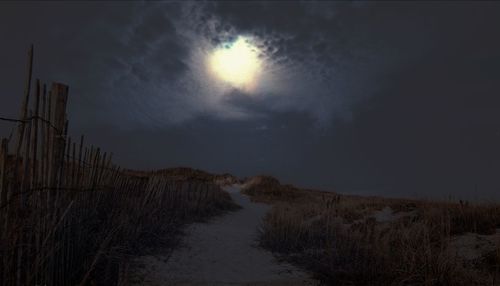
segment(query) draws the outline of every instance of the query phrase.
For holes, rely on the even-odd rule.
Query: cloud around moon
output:
[[[71,5],[60,4],[53,8],[41,6],[33,8],[33,21],[43,23],[46,30],[53,31],[42,40],[52,42],[64,39],[68,52],[60,51],[57,55],[61,65],[43,65],[44,73],[71,85],[75,100],[71,102],[76,119],[91,111],[93,116],[74,124],[90,126],[103,122],[121,128],[163,128],[206,117],[222,120],[249,120],[266,117],[276,113],[292,112],[305,114],[322,126],[329,126],[334,118],[350,118],[352,104],[370,95],[368,82],[376,77],[383,61],[379,48],[359,45],[345,36],[350,27],[338,27],[338,19],[348,18],[343,13],[359,17],[357,8],[321,3],[237,3],[212,2],[198,3],[130,3],[126,5],[102,4],[98,10],[90,2]],[[239,37],[250,39],[258,52],[259,72],[254,75],[250,88],[242,88],[243,82],[228,84],[207,73],[206,60],[223,44],[237,42]],[[64,28],[56,21],[47,21],[45,16],[58,10],[64,11]],[[287,14],[280,14],[280,5],[286,5]],[[81,16],[89,13],[94,15],[93,20]],[[20,34],[29,33],[31,28],[27,27]],[[106,17],[111,12],[115,17]]]
[[[321,126],[328,126],[333,117],[349,118],[351,104],[357,101],[364,90],[348,79],[356,72],[358,77],[367,77],[374,71],[370,55],[358,59],[354,58],[364,49],[351,48],[350,55],[328,51],[336,40],[331,35],[319,33],[317,40],[301,39],[302,34],[292,35],[285,29],[278,29],[271,31],[261,29],[257,19],[255,25],[244,27],[220,11],[219,3],[208,3],[196,6],[188,3],[180,6],[182,16],[172,21],[177,32],[182,35],[189,54],[183,61],[187,68],[183,75],[170,83],[165,92],[153,96],[160,100],[162,96],[170,97],[172,92],[186,98],[185,102],[190,106],[181,118],[170,120],[158,119],[166,124],[180,122],[201,116],[207,116],[227,120],[242,120],[261,117],[273,112],[297,112],[308,114]],[[255,102],[251,106],[260,105],[258,109],[249,108],[247,104],[238,101],[238,97],[228,101],[227,96],[236,93],[248,95]],[[329,20],[332,16],[321,12],[304,9],[303,13],[306,18]],[[247,70],[238,75],[234,68],[238,65],[246,65]],[[206,58],[211,59],[211,73],[204,70]],[[236,51],[231,52],[231,45],[236,45]],[[164,109],[169,109],[166,99]],[[246,52],[246,60],[240,56]],[[250,42],[245,44],[245,39]]]

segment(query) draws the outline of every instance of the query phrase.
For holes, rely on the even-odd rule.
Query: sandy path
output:
[[[173,252],[170,258],[159,256],[146,256],[140,258],[140,263],[146,267],[138,275],[145,277],[141,285],[157,286],[162,285],[317,285],[305,273],[288,264],[278,263],[271,253],[257,247],[257,229],[269,206],[250,202],[249,198],[239,193],[238,187],[231,187],[226,190],[231,194],[233,200],[243,207],[241,210],[218,217],[207,223],[199,223],[188,226],[182,247]]]

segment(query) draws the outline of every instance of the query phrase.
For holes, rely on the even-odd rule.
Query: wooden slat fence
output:
[[[31,89],[33,54],[32,47],[29,53],[27,80],[19,119],[1,119],[18,123],[15,141],[8,138],[1,139],[0,154],[0,285],[111,285],[119,283],[117,277],[124,258],[116,257],[130,250],[139,241],[147,241],[149,235],[167,226],[194,216],[204,216],[231,207],[229,196],[211,181],[186,181],[172,180],[161,174],[136,173],[121,169],[112,163],[112,155],[94,146],[86,146],[84,136],[74,139],[68,136],[68,120],[66,109],[69,93],[68,85],[53,82],[48,90],[46,85],[37,80]]]

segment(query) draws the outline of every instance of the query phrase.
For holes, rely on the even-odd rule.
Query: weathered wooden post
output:
[[[8,147],[8,141],[5,137],[1,140],[0,159],[0,206],[3,206],[7,201],[7,191],[6,178],[7,169]]]
[[[32,128],[32,121],[30,120],[28,124],[28,127],[26,131],[26,140],[24,153],[23,160],[23,170],[21,184],[21,190],[20,203],[23,210],[27,205],[28,195],[29,197],[28,191],[30,188],[30,181],[32,177],[30,175],[30,154],[31,148],[30,148]],[[32,118],[32,111],[30,110],[29,114]]]
[[[21,108],[20,120],[17,131],[17,143],[15,156],[14,171],[14,178],[18,179],[19,165],[19,158],[21,154],[22,144],[24,139],[26,119],[28,110],[29,97],[30,93],[31,85],[32,74],[33,54],[33,46],[32,44],[28,53],[27,74],[25,86],[25,90]],[[14,182],[15,188],[14,192],[21,192],[20,201],[23,202],[25,194],[23,194],[24,190],[20,190],[22,182]]]
[[[16,153],[16,160],[18,156],[19,157],[21,150],[24,135],[25,125],[24,121],[27,115],[28,109],[29,98],[31,86],[32,73],[33,55],[33,46],[32,44],[28,53],[27,76],[25,86],[25,90],[23,99],[21,107],[21,116],[20,120],[24,120],[18,124],[18,133]]]
[[[49,200],[55,200],[56,188],[58,185],[58,176],[63,158],[65,143],[64,132],[66,121],[66,109],[68,94],[68,86],[60,83],[52,83],[49,100],[54,111],[51,114],[50,122],[52,131],[49,145],[51,150],[49,155],[50,161],[49,174]]]
[[[1,142],[0,153],[0,208],[7,204],[9,199],[7,181],[7,171],[8,149],[8,139],[3,138]],[[5,229],[2,232],[6,231],[6,226],[4,220],[8,220],[7,219],[8,212],[7,214],[6,207],[5,211],[0,209],[0,229]]]
[[[32,146],[33,150],[32,158],[33,162],[32,167],[32,176],[31,189],[35,189],[38,185],[38,173],[37,175],[38,169],[38,162],[39,164],[38,155],[38,129],[39,115],[40,117],[39,110],[40,106],[41,88],[40,80],[36,79],[36,88],[35,109],[34,118],[33,120],[34,126]]]

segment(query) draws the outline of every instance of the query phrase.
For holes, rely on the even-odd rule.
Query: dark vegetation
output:
[[[140,172],[121,169],[112,163],[111,154],[103,153],[99,148],[85,146],[83,135],[77,142],[68,136],[68,121],[66,115],[66,104],[68,97],[68,86],[54,82],[49,90],[37,80],[35,86],[31,90],[31,74],[32,50],[29,59],[27,82],[19,119],[3,119],[17,124],[15,138],[1,138],[0,161],[0,285],[122,285],[126,283],[127,271],[131,256],[143,253],[157,246],[170,247],[183,224],[215,215],[237,208],[229,196],[215,183],[228,176],[218,176],[191,169],[174,169],[152,172]]]
[[[262,246],[274,252],[282,258],[310,270],[325,284],[332,285],[498,285],[498,268],[500,264],[500,236],[496,235],[497,228],[500,227],[500,204],[473,204],[466,202],[440,202],[349,196],[302,189],[286,185],[281,185],[278,180],[270,177],[256,177],[246,183],[243,189],[253,200],[271,203],[274,206],[263,222],[260,241]],[[392,210],[391,215],[385,220],[380,220],[372,215],[388,207]]]
[[[212,174],[202,170],[185,167],[178,167],[174,168],[170,168],[157,170],[151,172],[133,171],[129,171],[130,173],[141,176],[148,176],[151,174],[159,175],[163,175],[173,179],[186,181],[190,180],[208,182],[212,183],[216,183],[220,185],[230,185],[242,182],[237,178],[230,174]]]

